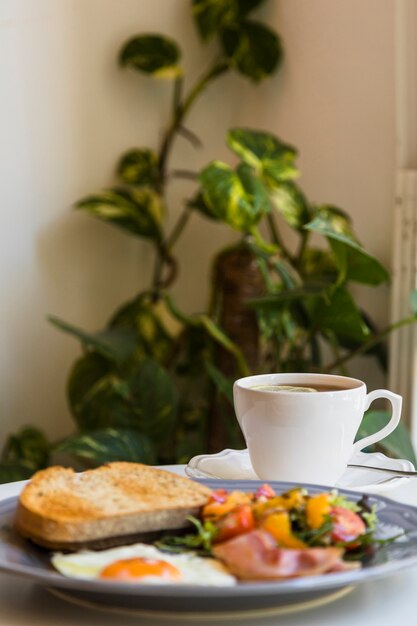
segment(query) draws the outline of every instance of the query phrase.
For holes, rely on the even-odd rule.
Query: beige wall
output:
[[[166,32],[181,42],[186,53],[186,68],[194,78],[214,52],[199,46],[191,21],[188,0],[0,0],[0,142],[1,210],[0,283],[2,291],[0,310],[0,445],[8,431],[28,422],[42,424],[53,437],[69,432],[72,426],[65,400],[65,382],[69,368],[79,350],[76,342],[47,325],[46,314],[55,314],[90,330],[99,329],[116,306],[146,283],[152,261],[149,246],[85,216],[70,211],[71,203],[82,195],[110,183],[116,156],[133,145],[154,145],[169,104],[169,86],[117,68],[114,58],[123,40],[139,31]],[[228,159],[223,139],[226,129],[234,124],[269,129],[299,148],[303,186],[312,200],[336,204],[351,212],[361,241],[386,264],[390,265],[394,158],[394,2],[390,0],[269,0],[262,15],[282,34],[286,52],[285,66],[276,77],[256,89],[239,77],[222,78],[207,94],[190,118],[190,125],[201,135],[206,148],[197,153],[181,140],[172,156],[183,166],[198,167],[214,157]],[[230,237],[226,230],[195,218],[180,248],[182,276],[176,290],[182,305],[191,311],[201,308],[206,300],[206,276],[210,255]],[[362,300],[381,324],[388,319],[389,291],[385,287],[373,294],[361,293]],[[172,213],[176,213],[190,186],[184,183],[171,190]],[[363,366],[362,371],[372,385],[379,377]]]

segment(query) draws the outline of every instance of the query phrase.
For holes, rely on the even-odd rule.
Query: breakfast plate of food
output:
[[[0,502],[0,571],[16,576],[23,576],[78,604],[126,612],[209,617],[268,614],[305,609],[340,597],[362,582],[386,576],[417,563],[417,508],[392,501],[384,497],[312,485],[299,486],[287,483],[237,480],[194,480],[141,464],[114,463],[78,474],[69,469],[56,467],[41,471],[26,485],[20,495]]]

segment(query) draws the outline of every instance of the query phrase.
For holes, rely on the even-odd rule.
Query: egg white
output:
[[[221,563],[213,559],[200,557],[194,554],[188,553],[174,554],[163,552],[151,545],[138,543],[132,545],[99,551],[85,550],[70,554],[57,553],[53,554],[51,561],[54,566],[63,576],[82,579],[96,579],[104,567],[118,560],[139,557],[153,558],[165,561],[176,567],[181,573],[181,579],[174,581],[154,576],[142,577],[132,581],[133,583],[148,584],[186,584],[214,586],[230,586],[236,584],[236,579],[229,573],[225,569]]]

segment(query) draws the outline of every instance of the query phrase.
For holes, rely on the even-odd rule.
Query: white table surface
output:
[[[349,595],[325,606],[290,615],[235,621],[216,620],[216,626],[229,624],[245,624],[252,626],[396,626],[415,626],[417,622],[417,566],[384,579],[359,585]],[[93,626],[155,626],[171,624],[173,626],[195,625],[211,622],[178,620],[173,619],[165,620],[134,617],[115,614],[103,611],[77,607],[53,596],[43,588],[24,579],[0,574],[0,626]],[[406,484],[402,484],[386,494],[391,498],[417,506],[417,479],[410,479]],[[0,485],[0,500],[16,495],[20,492],[24,482]],[[183,472],[183,465],[165,468],[179,473]]]

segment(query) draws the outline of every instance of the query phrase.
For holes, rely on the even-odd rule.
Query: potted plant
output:
[[[203,43],[217,39],[218,54],[197,82],[185,91],[179,44],[164,36],[143,34],[132,37],[122,47],[118,60],[122,68],[168,80],[172,93],[171,113],[159,147],[137,147],[123,154],[117,165],[118,184],[81,199],[75,207],[124,230],[131,236],[152,242],[155,260],[149,283],[111,315],[105,329],[90,333],[52,316],[51,323],[80,340],[83,353],[73,366],[68,383],[68,399],[76,424],[76,432],[62,441],[50,443],[38,428],[29,427],[10,437],[3,452],[0,479],[11,480],[27,476],[50,462],[52,453],[66,453],[90,465],[117,459],[155,463],[184,462],[195,454],[243,444],[231,405],[232,380],[241,375],[272,371],[306,371],[346,373],[349,361],[360,353],[376,359],[384,369],[387,358],[384,340],[392,330],[416,320],[417,304],[412,293],[410,316],[379,331],[355,300],[350,289],[353,282],[375,288],[389,280],[387,269],[360,245],[347,212],[330,204],[312,204],[298,184],[297,150],[287,142],[261,129],[231,128],[226,137],[233,164],[214,160],[199,171],[186,170],[171,161],[171,148],[179,135],[198,147],[200,138],[187,127],[188,114],[208,86],[216,79],[234,70],[256,83],[278,70],[283,54],[279,35],[252,16],[264,0],[194,0],[191,5],[195,24]],[[186,236],[189,219],[216,220],[236,233],[236,243],[215,256],[210,277],[211,295],[206,312],[192,315],[180,310],[171,292],[178,270],[176,247],[179,238]],[[177,177],[190,180],[191,192],[175,225],[168,230],[166,189]],[[389,454],[416,458],[404,425],[382,443]],[[382,411],[367,414],[359,436],[380,428],[387,415]],[[296,244],[287,243],[289,229]]]

